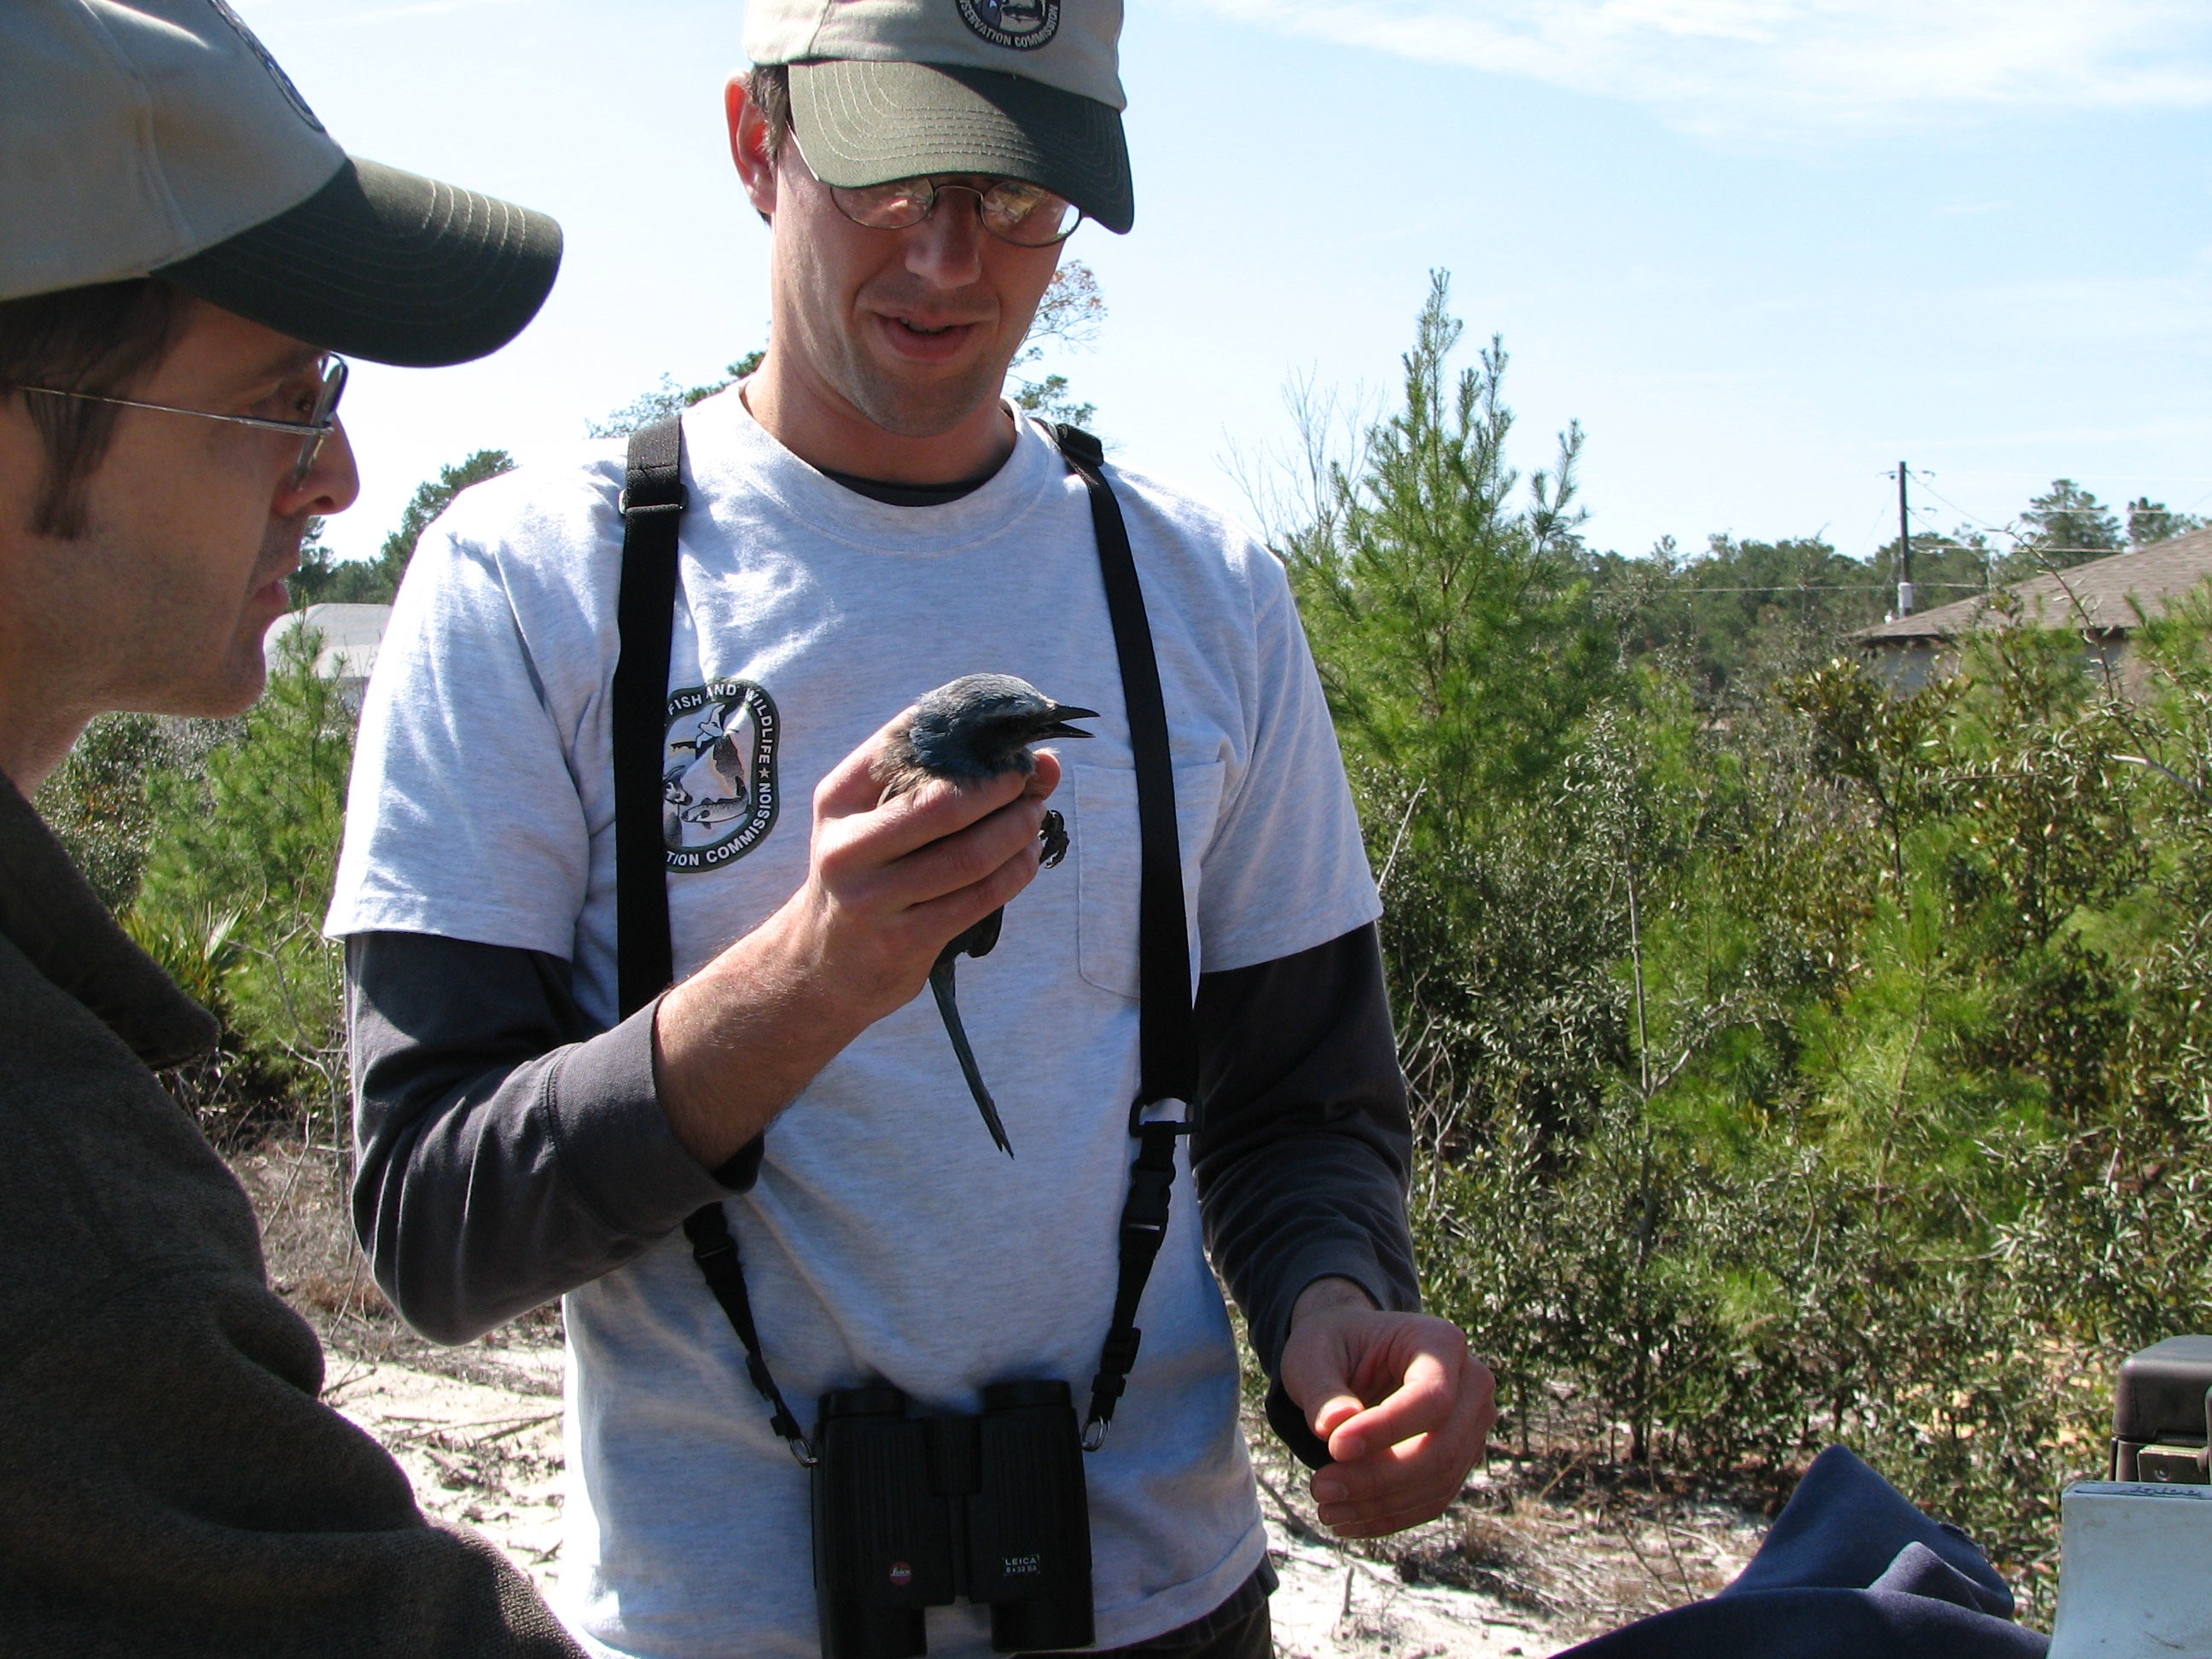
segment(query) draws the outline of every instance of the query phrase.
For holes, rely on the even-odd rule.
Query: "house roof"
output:
[[[323,678],[355,681],[366,680],[371,671],[393,608],[387,605],[319,603],[277,618],[264,635],[264,653],[273,668],[280,642],[292,631],[303,625],[321,635],[321,645],[315,666]]]
[[[2146,616],[2158,617],[2174,601],[2212,577],[2212,528],[2193,532],[2140,550],[2107,556],[2012,584],[2005,591],[2021,599],[2020,623],[2043,628],[2079,628],[2086,624],[2100,631],[2124,633],[2136,625],[2138,604]],[[1878,645],[1951,638],[1982,628],[2013,625],[1980,595],[1903,617],[1860,631],[1851,636],[1861,644]]]

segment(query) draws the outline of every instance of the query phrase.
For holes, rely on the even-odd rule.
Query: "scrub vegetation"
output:
[[[1420,317],[1395,408],[1349,422],[1306,392],[1307,447],[1267,501],[1336,717],[1386,904],[1383,935],[1419,1136],[1413,1212],[1431,1304],[1464,1324],[1499,1373],[1507,1447],[1668,1479],[1782,1483],[1826,1443],[1850,1443],[1920,1503],[1972,1528],[2038,1606],[2048,1607],[2059,1489],[2102,1464],[2111,1371],[2130,1349],[2212,1321],[2212,604],[2197,604],[2143,631],[2150,672],[2128,699],[2093,676],[2078,638],[2022,629],[1985,638],[1956,678],[1893,697],[1844,650],[1844,634],[1881,618],[1897,550],[1858,562],[1817,541],[1716,541],[1629,559],[1583,544],[1576,431],[1525,481],[1505,464],[1513,429],[1496,342],[1455,373],[1460,333],[1441,277]],[[339,953],[318,936],[342,825],[353,716],[301,630],[252,714],[225,723],[100,720],[38,801],[128,927],[223,1020],[221,1052],[173,1079],[214,1139],[237,1152],[281,1129],[343,1164],[344,1056]],[[2195,526],[2154,501],[2113,511],[2060,479],[2000,548],[1979,531],[1916,544],[1916,576],[1929,604]],[[508,464],[486,450],[426,483],[376,566],[341,566],[347,598],[389,590],[421,530],[459,488]],[[1103,312],[1085,272],[1053,337],[1080,343]],[[615,432],[705,394],[670,383],[606,422]]]
[[[1459,335],[1440,279],[1420,319],[1399,407],[1360,432],[1310,431],[1304,499],[1275,538],[1293,576],[1385,890],[1384,940],[1421,1146],[1413,1202],[1429,1295],[1497,1365],[1509,1444],[1523,1445],[1571,1401],[1620,1458],[1710,1472],[1797,1466],[1830,1441],[1847,1442],[1934,1512],[1969,1526],[2046,1606],[2060,1488],[2103,1464],[2110,1373],[2131,1348],[2212,1322],[2212,605],[2202,601],[2148,630],[2148,683],[2128,700],[2090,673],[2080,639],[2025,630],[1989,635],[1959,676],[1899,698],[1839,649],[1842,629],[1880,620],[1879,569],[1813,543],[1716,543],[1706,559],[1625,561],[1582,546],[1575,504],[1577,433],[1524,485],[1503,461],[1510,427],[1496,344],[1455,378],[1447,363]],[[2063,480],[2002,558],[1955,538],[1939,559],[2030,570],[2125,547],[2116,518]],[[2144,540],[2194,525],[2138,502]]]

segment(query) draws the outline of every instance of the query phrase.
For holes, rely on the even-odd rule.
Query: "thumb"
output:
[[[1329,1441],[1337,1429],[1364,1409],[1363,1401],[1346,1389],[1331,1394],[1310,1416],[1311,1425],[1317,1437],[1325,1442]]]
[[[1305,1408],[1309,1422],[1316,1435],[1325,1443],[1340,1426],[1365,1408],[1364,1401],[1353,1392],[1341,1352],[1332,1348],[1304,1380]]]

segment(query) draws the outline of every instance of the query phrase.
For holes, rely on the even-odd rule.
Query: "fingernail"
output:
[[[1349,1497],[1348,1488],[1339,1481],[1324,1480],[1316,1482],[1312,1490],[1314,1497],[1318,1503],[1327,1504],[1343,1501]]]

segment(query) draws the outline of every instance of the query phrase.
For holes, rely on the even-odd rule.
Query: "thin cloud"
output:
[[[1454,63],[1645,105],[1681,130],[1738,141],[1848,131],[1878,132],[1958,121],[1998,111],[2203,107],[2212,103],[2212,21],[2198,0],[1214,0],[1219,10],[1260,25],[1432,62]]]

